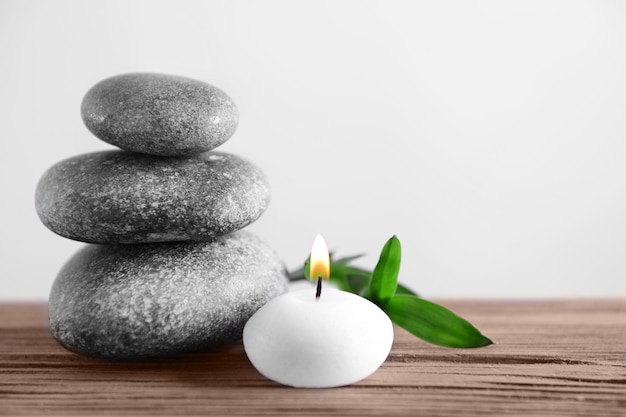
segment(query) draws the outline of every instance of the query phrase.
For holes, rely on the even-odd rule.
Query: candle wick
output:
[[[316,300],[320,298],[321,294],[322,286],[322,277],[318,277],[317,285],[316,296]]]

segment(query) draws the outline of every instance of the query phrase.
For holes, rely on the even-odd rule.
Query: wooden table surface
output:
[[[626,300],[616,299],[518,302],[473,301],[438,301],[473,323],[495,341],[495,345],[478,349],[449,349],[428,345],[396,327],[395,341],[389,359],[373,376],[353,386],[322,390],[288,388],[264,379],[249,364],[240,342],[209,353],[187,355],[173,359],[138,363],[106,363],[80,357],[61,348],[48,334],[46,306],[39,304],[0,304],[0,415],[52,415],[65,416],[134,415],[301,416],[305,415],[388,416],[468,416],[481,415],[508,416],[626,416]]]

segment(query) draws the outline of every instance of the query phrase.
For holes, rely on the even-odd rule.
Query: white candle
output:
[[[393,328],[390,319],[379,307],[364,298],[354,294],[334,289],[324,289],[318,298],[314,289],[291,292],[280,296],[270,301],[253,315],[244,327],[243,340],[245,351],[254,367],[265,377],[282,384],[296,387],[317,388],[337,387],[354,383],[366,378],[378,369],[388,356],[393,340]],[[318,259],[314,259],[315,243],[311,261],[311,272],[324,271],[328,274],[328,268],[315,266]],[[321,278],[318,283],[318,292],[321,287]]]
[[[325,289],[319,299],[315,299],[315,291],[303,290],[287,293],[272,300],[260,309],[246,324],[243,334],[243,340],[245,351],[254,367],[267,378],[282,384],[297,387],[322,388],[342,386],[358,382],[375,372],[386,359],[390,351],[393,339],[393,329],[390,319],[379,307],[367,300],[354,294],[333,289]]]

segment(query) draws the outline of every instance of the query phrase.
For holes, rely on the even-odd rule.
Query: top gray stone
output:
[[[130,73],[108,78],[94,85],[86,94],[82,102],[81,111],[83,120],[89,130],[100,139],[125,150],[163,156],[181,156],[199,153],[213,149],[227,141],[233,135],[238,123],[238,111],[233,101],[222,90],[203,82],[179,76],[151,73]]]

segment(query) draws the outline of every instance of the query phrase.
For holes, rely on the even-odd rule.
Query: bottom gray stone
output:
[[[168,356],[180,353],[206,350],[241,338],[245,322],[266,302],[286,291],[287,281],[284,266],[277,256],[266,244],[250,233],[241,231],[206,242],[199,242],[117,245],[88,245],[73,256],[60,271],[52,287],[49,302],[50,331],[58,342],[69,350],[83,355],[114,360],[130,360]]]

